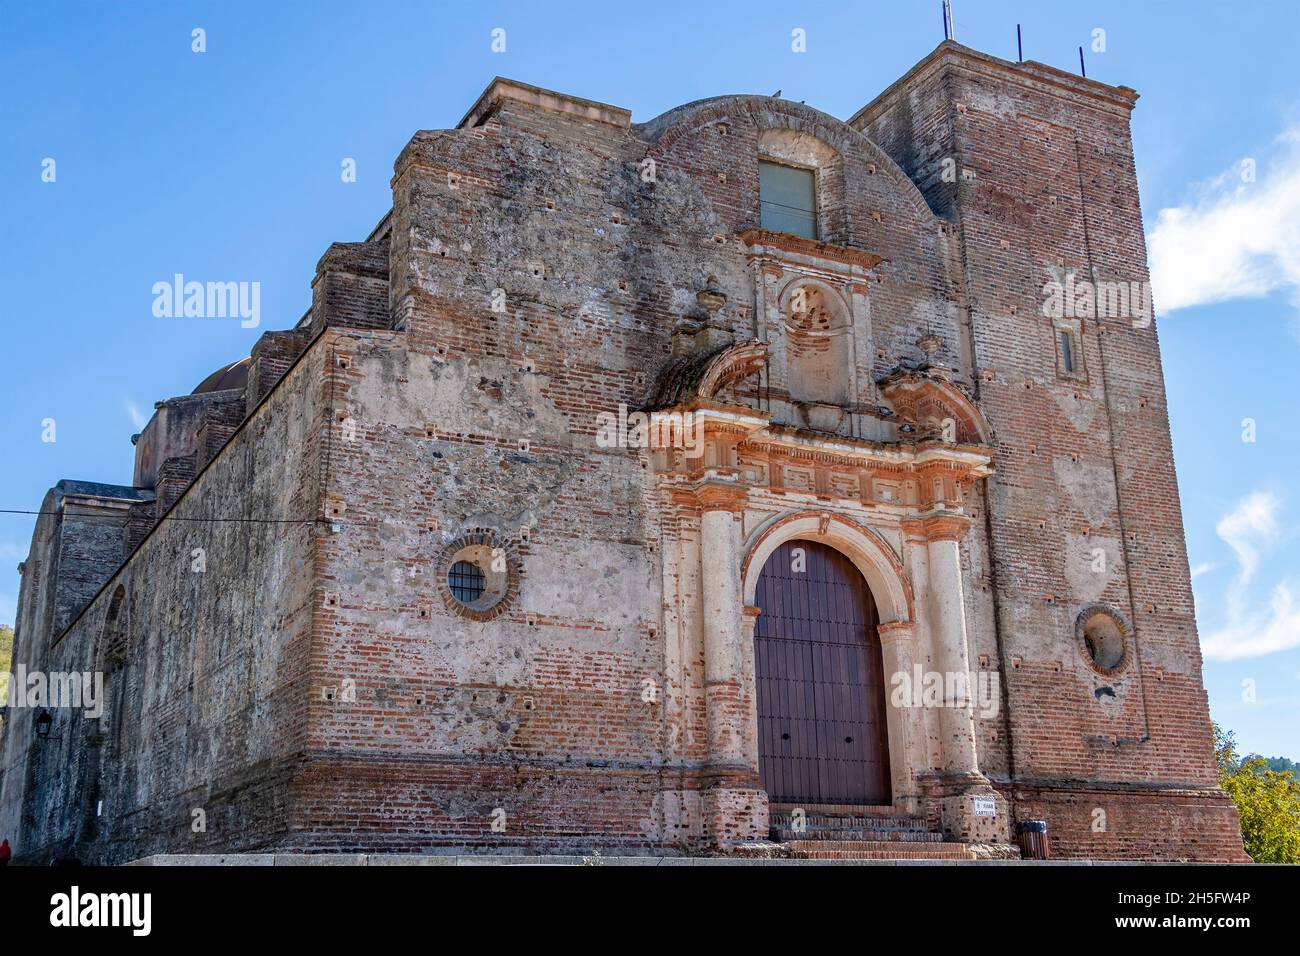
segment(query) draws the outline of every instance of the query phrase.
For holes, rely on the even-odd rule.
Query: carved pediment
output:
[[[911,427],[915,438],[936,437],[948,442],[966,445],[992,445],[992,435],[986,420],[973,400],[953,382],[945,369],[934,367],[924,367],[913,369],[897,369],[878,382],[881,396],[889,401],[900,421]]]
[[[673,360],[659,374],[646,406],[647,412],[694,404],[698,401],[712,402],[729,387],[757,373],[767,364],[768,346],[760,341],[748,341],[725,346],[709,352],[683,356]]]

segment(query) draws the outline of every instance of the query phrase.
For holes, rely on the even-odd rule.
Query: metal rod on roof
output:
[[[1017,24],[1016,28],[1017,32],[1017,42],[1018,62],[1023,62],[1023,52],[1021,30],[1021,25]]]
[[[943,22],[944,38],[946,40],[950,40],[948,10],[948,0],[941,0],[941,14]]]
[[[1079,55],[1081,74],[1085,79],[1087,75],[1084,59],[1083,47],[1079,46]]]

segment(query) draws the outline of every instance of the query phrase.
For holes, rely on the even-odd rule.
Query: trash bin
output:
[[[1044,860],[1050,858],[1046,821],[1040,820],[1027,820],[1019,822],[1019,843],[1022,853],[1022,858]]]

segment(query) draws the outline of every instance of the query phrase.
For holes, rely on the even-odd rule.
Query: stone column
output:
[[[945,676],[945,692],[940,724],[943,736],[943,764],[946,771],[957,773],[978,773],[974,723],[969,690],[971,675],[965,618],[965,606],[960,561],[959,542],[967,527],[967,519],[955,518],[932,518],[925,523],[932,604],[935,667]],[[955,683],[949,678],[960,674],[960,681]]]
[[[886,701],[891,777],[894,804],[909,813],[920,812],[915,769],[926,765],[924,714],[910,693],[905,700],[897,698],[895,675],[905,675],[904,688],[910,689],[914,681],[914,665],[917,659],[914,653],[915,629],[910,620],[878,624],[878,633],[881,642]]]
[[[740,527],[738,516],[726,507],[705,509],[701,516],[701,586],[703,605],[705,682],[709,753],[711,762],[723,765],[740,762],[742,755],[738,730],[735,724],[735,709],[742,677],[740,670],[740,646],[742,630],[742,600],[739,577]]]
[[[747,626],[740,577],[743,558],[740,520],[747,489],[731,482],[705,481],[696,490],[701,509],[701,580],[704,647],[704,678],[708,755],[704,768],[703,803],[706,825],[712,844],[720,846],[766,838],[767,804],[759,785],[755,733],[756,710],[753,693],[752,648],[745,648],[746,639],[752,640],[753,623]]]
[[[754,636],[761,609],[754,606],[743,606],[740,658],[742,679],[741,690],[741,699],[747,703],[744,727],[757,728],[756,670]],[[747,732],[742,735],[741,748],[743,763],[757,774],[759,770],[759,750],[757,733]]]
[[[960,541],[971,523],[969,518],[958,513],[940,512],[923,519],[928,567],[934,666],[944,677],[945,689],[939,723],[942,736],[940,757],[942,766],[922,782],[928,799],[938,804],[945,832],[955,838],[974,843],[997,843],[1009,840],[1010,826],[1006,804],[979,770],[975,723],[971,697],[971,673],[960,558]]]

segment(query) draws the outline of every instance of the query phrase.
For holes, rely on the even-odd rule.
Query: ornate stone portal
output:
[[[951,382],[946,370],[932,365],[897,372],[880,383],[880,396],[893,406],[871,409],[876,440],[780,424],[763,404],[769,345],[754,339],[679,360],[660,379],[647,436],[658,487],[686,535],[698,535],[698,572],[665,561],[665,574],[698,576],[703,599],[698,621],[678,620],[684,631],[698,624],[703,642],[709,788],[705,791],[704,820],[716,845],[767,837],[767,801],[760,778],[754,657],[755,590],[759,572],[778,545],[791,540],[821,542],[844,553],[861,572],[878,607],[887,687],[912,681],[915,669],[947,675],[948,695],[935,707],[914,706],[910,696],[887,708],[893,805],[900,813],[937,817],[947,835],[972,843],[1006,842],[1011,836],[1005,806],[979,770],[969,688],[974,684],[966,630],[959,544],[972,520],[966,506],[973,484],[993,473],[986,428],[976,408]]]

